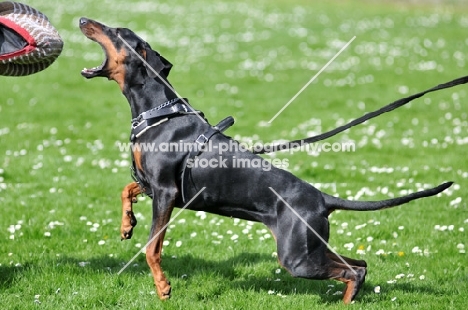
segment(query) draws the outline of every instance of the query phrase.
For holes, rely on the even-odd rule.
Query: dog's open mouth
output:
[[[100,44],[104,52],[105,58],[100,65],[92,68],[84,68],[81,72],[82,76],[88,78],[92,78],[98,76],[104,76],[103,71],[107,63],[108,59],[107,53],[105,49],[99,41],[95,39],[95,30],[93,26],[96,22],[89,20],[86,18],[81,18],[79,22],[80,29],[87,38]]]
[[[103,69],[106,65],[108,60],[104,49],[103,48],[104,53],[106,56],[102,63],[98,66],[91,68],[83,68],[81,72],[82,76],[86,77],[87,78],[92,78],[98,76],[103,76]]]

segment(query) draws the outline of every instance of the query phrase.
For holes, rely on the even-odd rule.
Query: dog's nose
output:
[[[83,17],[81,19],[80,17],[79,24],[80,26],[85,25],[89,20],[87,18]]]

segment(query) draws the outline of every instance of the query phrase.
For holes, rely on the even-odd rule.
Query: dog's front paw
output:
[[[134,215],[133,211],[126,211],[126,216],[122,219],[121,230],[120,228],[121,236],[121,240],[126,240],[131,238],[133,234],[133,227],[137,226],[137,221],[135,216]]]

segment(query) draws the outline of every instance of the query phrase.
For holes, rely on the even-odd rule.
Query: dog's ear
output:
[[[148,76],[154,78],[160,75],[167,77],[172,67],[172,64],[158,53],[151,49],[150,45],[146,43],[140,50],[143,57],[146,60],[147,64],[145,64]]]
[[[166,59],[162,56],[160,55],[159,57],[161,61],[164,65],[162,72],[166,77],[168,76],[173,65]]]

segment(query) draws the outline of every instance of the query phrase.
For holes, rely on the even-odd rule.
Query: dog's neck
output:
[[[142,113],[158,106],[165,102],[169,101],[178,97],[166,79],[167,85],[159,80],[159,78],[154,79],[150,78],[147,78],[144,84],[132,85],[123,90],[123,94],[127,99],[130,105],[132,118],[135,118]]]

